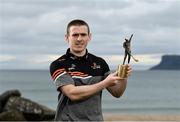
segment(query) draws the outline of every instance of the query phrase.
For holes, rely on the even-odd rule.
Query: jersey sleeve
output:
[[[74,84],[74,80],[72,78],[68,73],[66,70],[64,65],[63,64],[63,63],[56,61],[55,61],[51,63],[50,67],[50,71],[51,77],[53,81],[53,82],[55,85],[57,89],[57,90],[62,86],[70,84]]]

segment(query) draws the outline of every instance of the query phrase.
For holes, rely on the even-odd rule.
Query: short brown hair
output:
[[[67,33],[69,36],[69,30],[71,26],[82,26],[83,25],[87,26],[88,32],[89,35],[90,31],[89,26],[85,21],[78,19],[74,19],[76,20],[72,20],[72,21],[68,23],[67,28]]]

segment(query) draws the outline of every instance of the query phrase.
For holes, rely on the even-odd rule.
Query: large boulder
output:
[[[35,121],[40,120],[53,120],[55,115],[55,111],[45,106],[39,104],[28,99],[21,97],[13,96],[11,97],[10,97],[6,103],[5,107],[4,105],[4,110],[2,111],[17,111],[23,113],[23,114],[27,121],[28,120],[32,121],[37,120]]]
[[[4,107],[6,103],[9,98],[9,97],[14,96],[21,96],[21,92],[20,94],[19,90],[10,90],[8,91],[7,91],[1,94],[0,97],[0,114],[2,112]]]
[[[16,111],[8,111],[0,113],[0,121],[26,121],[26,120],[22,112]]]

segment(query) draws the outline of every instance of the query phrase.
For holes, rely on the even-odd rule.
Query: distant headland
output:
[[[152,70],[180,70],[180,55],[163,55],[161,61],[158,65],[154,66],[151,68],[149,69]]]

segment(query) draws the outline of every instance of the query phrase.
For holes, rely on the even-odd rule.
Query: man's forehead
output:
[[[83,25],[77,26],[79,25],[75,26],[71,26],[69,31],[72,32],[84,32],[82,33],[86,32],[84,33],[88,32],[88,30],[87,26]]]

